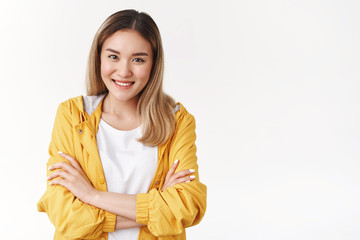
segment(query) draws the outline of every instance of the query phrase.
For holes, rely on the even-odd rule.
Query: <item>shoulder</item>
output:
[[[170,141],[172,147],[180,147],[187,143],[191,143],[195,141],[196,139],[196,124],[194,116],[188,112],[188,111],[181,103],[177,102],[176,105],[179,105],[178,110],[175,114],[175,128],[172,136]]]
[[[177,102],[175,105],[174,109],[176,117],[177,119],[177,117],[192,116],[192,117],[194,116],[190,113],[188,111],[185,107],[181,102]]]
[[[177,125],[180,124],[184,123],[187,124],[191,124],[191,123],[195,124],[195,119],[193,115],[187,111],[187,110],[182,103],[178,102],[177,102],[174,109],[175,111],[175,120]]]
[[[70,98],[66,100],[61,103],[60,104],[59,108],[72,112],[86,112],[90,115],[94,112],[97,107],[105,96],[107,94],[102,94],[100,95],[96,95],[90,96],[82,95],[75,97]]]
[[[82,101],[83,96],[81,95],[79,96],[70,98],[60,103],[58,107],[58,110],[60,110],[64,112],[68,112],[81,111],[83,110],[83,99]]]

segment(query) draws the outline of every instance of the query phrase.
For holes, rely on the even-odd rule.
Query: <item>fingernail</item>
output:
[[[52,185],[52,182],[49,182],[49,185]]]
[[[191,181],[189,180],[184,183],[189,183]]]
[[[60,154],[64,153],[62,151],[58,151],[59,155]]]
[[[191,175],[190,178],[191,179],[195,179],[195,175]]]
[[[178,159],[174,161],[174,164],[177,164],[179,160]]]
[[[190,174],[191,173],[194,173],[196,171],[193,169],[189,169]]]
[[[51,165],[48,169],[49,170],[51,170],[51,166],[52,167]]]

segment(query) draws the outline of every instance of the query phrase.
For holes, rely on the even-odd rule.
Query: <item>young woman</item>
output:
[[[38,210],[47,213],[55,228],[55,239],[185,239],[185,228],[199,223],[204,215],[206,207],[206,187],[199,180],[195,141],[195,119],[185,108],[163,92],[162,88],[164,61],[162,45],[159,31],[155,23],[149,15],[132,10],[123,10],[115,13],[106,19],[96,34],[89,55],[87,83],[87,95],[72,98],[60,104],[56,116],[49,150],[50,158],[48,162],[48,188],[38,203]]]

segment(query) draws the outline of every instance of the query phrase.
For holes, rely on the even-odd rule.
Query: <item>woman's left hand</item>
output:
[[[60,156],[61,156],[70,162],[70,164],[64,161],[62,162],[58,162],[49,167],[49,171],[58,170],[50,174],[47,179],[52,180],[48,185],[60,185],[64,187],[70,191],[79,199],[85,203],[89,204],[91,200],[95,195],[97,191],[92,185],[76,159],[64,153],[59,152]]]

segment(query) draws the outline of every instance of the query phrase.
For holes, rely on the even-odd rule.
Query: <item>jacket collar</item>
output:
[[[99,124],[101,118],[103,101],[107,93],[96,96],[83,96],[82,99],[83,104],[82,109],[81,114],[83,114],[83,121],[75,127],[77,132],[83,132],[81,139],[86,147],[85,141],[86,142],[90,139],[96,139],[96,135]],[[179,112],[178,117],[181,112],[185,110],[181,103],[177,103],[174,109],[175,113]],[[159,154],[160,156],[164,153],[165,147],[169,141],[171,137],[161,146],[159,146]]]
[[[92,115],[92,114],[97,108],[107,94],[108,93],[106,93],[96,96],[84,96],[82,97],[83,101],[83,108],[86,113],[90,116]]]
[[[75,125],[75,130],[79,135],[82,140],[86,135],[92,138],[96,136],[97,131],[98,127],[101,117],[102,109],[102,105],[104,98],[106,94],[95,96],[82,96],[76,104],[80,115],[79,124]]]

